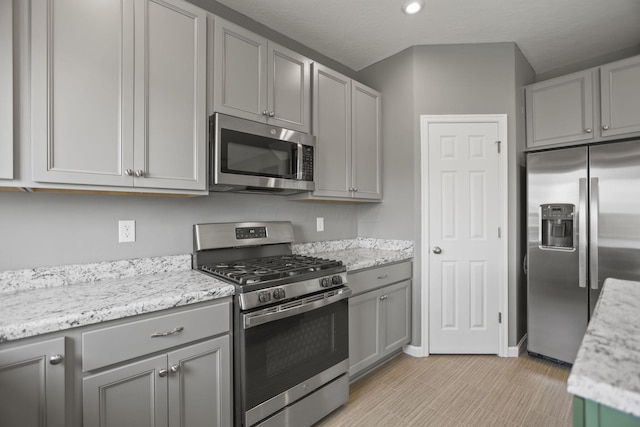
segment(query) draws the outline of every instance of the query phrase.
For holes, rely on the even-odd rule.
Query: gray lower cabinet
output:
[[[349,300],[349,341],[350,377],[353,379],[366,372],[388,356],[396,352],[410,342],[411,323],[411,262],[377,268],[356,274],[349,278],[349,285],[355,293]]]
[[[0,427],[67,427],[66,409],[66,400],[65,373],[67,366],[65,355],[65,337],[59,337],[38,342],[0,350]]]
[[[32,106],[31,129],[32,181],[59,184],[116,187],[122,191],[160,189],[164,192],[206,192],[207,119],[206,114],[206,74],[207,12],[183,0],[106,0],[98,2],[79,0],[33,0],[31,7],[31,80]]]
[[[14,179],[13,164],[14,160],[13,151],[13,35],[13,7],[12,0],[0,0],[0,179]]]
[[[83,380],[83,423],[84,427],[159,426],[230,426],[230,352],[229,335],[220,337],[202,342],[86,377]]]
[[[164,312],[146,319],[126,322],[87,331],[82,334],[82,369],[85,373],[82,382],[83,425],[87,427],[154,426],[228,426],[231,422],[230,310],[228,301],[177,311]]]

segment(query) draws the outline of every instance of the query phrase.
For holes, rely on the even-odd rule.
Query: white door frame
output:
[[[497,123],[501,154],[499,161],[499,193],[501,218],[499,222],[501,229],[501,255],[502,261],[499,270],[499,307],[502,314],[502,321],[499,325],[499,356],[508,357],[508,243],[509,239],[508,228],[508,153],[507,114],[483,114],[481,115],[420,115],[421,178],[421,258],[420,262],[422,282],[421,290],[422,296],[422,321],[421,330],[422,356],[429,356],[429,275],[430,271],[429,260],[429,172],[428,125],[435,123]],[[416,353],[414,348],[412,355]]]

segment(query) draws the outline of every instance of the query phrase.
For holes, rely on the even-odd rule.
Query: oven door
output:
[[[250,426],[346,373],[348,369],[348,297],[352,292],[346,287],[314,297],[305,298],[303,303],[296,302],[241,315],[242,323],[240,330],[240,357],[241,397],[244,408],[244,425]]]

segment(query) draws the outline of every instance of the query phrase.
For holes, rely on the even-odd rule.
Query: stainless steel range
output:
[[[310,426],[348,400],[348,297],[352,294],[347,285],[346,267],[339,261],[292,254],[293,228],[291,222],[246,222],[237,223],[198,224],[194,226],[193,268],[235,284],[236,288],[233,313],[235,426]]]

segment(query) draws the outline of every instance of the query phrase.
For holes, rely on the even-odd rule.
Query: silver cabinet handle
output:
[[[442,249],[439,247],[437,246],[433,248],[433,253],[436,254],[440,254],[442,253]]]
[[[592,133],[592,129],[590,128],[588,128],[584,130],[586,131],[584,132],[588,133]]]
[[[590,283],[591,289],[599,289],[598,253],[599,203],[599,179],[595,177],[591,178],[590,195],[590,228],[589,232],[590,244],[589,252],[590,256]]]
[[[382,275],[377,277],[377,279],[384,279],[388,277],[388,274],[384,274]]]
[[[180,326],[179,326],[170,331],[154,333],[151,336],[151,338],[158,337],[163,337],[172,335],[178,333],[182,332],[184,329],[184,327]]]
[[[52,355],[49,359],[49,363],[52,365],[57,365],[62,363],[64,359],[64,357],[63,356],[59,354],[54,354],[56,355]]]
[[[603,130],[607,130],[609,129],[609,125],[603,125],[602,128]]]
[[[126,169],[125,171],[125,175],[130,176],[134,175],[133,174],[133,173],[132,169]]]
[[[173,373],[177,373],[179,371],[180,367],[178,364],[173,364],[172,366],[171,364],[170,371]]]
[[[159,370],[158,375],[161,377],[165,377],[167,376],[169,371],[165,368],[163,368]]]
[[[384,295],[380,297],[380,300],[384,301],[385,300],[388,298],[388,295]]]
[[[274,117],[275,116],[275,112],[272,111],[268,113],[269,118],[270,117]]]
[[[269,112],[267,110],[263,110],[262,115],[267,116],[268,116]]]
[[[138,177],[143,177],[144,175],[144,174],[143,170],[140,169],[135,171],[135,176]]]

